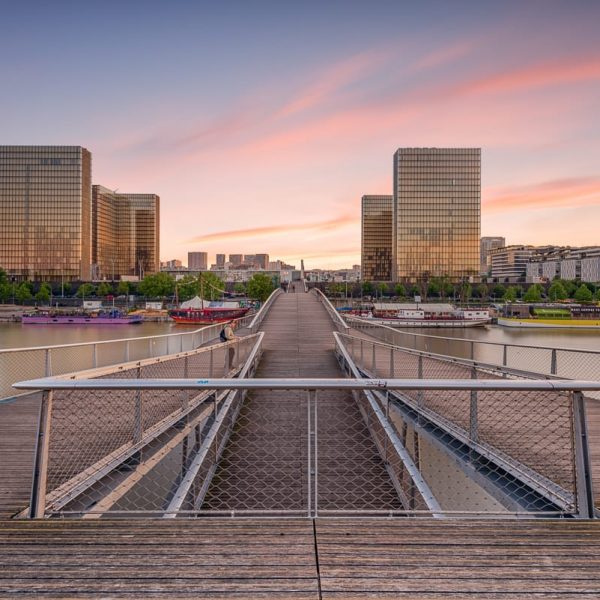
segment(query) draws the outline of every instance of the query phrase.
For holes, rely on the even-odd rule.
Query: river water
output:
[[[55,345],[126,338],[152,336],[173,333],[179,333],[196,330],[200,326],[181,326],[174,323],[154,322],[146,322],[138,325],[35,325],[16,323],[0,323],[0,349]]]
[[[0,348],[12,348],[42,346],[148,336],[192,331],[200,326],[186,326],[169,323],[148,322],[138,325],[113,326],[33,325],[23,325],[19,323],[0,323]],[[507,328],[499,326],[487,326],[472,328],[450,329],[432,329],[410,328],[410,332],[435,336],[472,339],[482,341],[535,346],[544,346],[556,348],[570,348],[600,351],[600,330],[540,330]]]

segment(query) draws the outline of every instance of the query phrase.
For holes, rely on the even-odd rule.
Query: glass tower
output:
[[[364,195],[362,199],[361,226],[361,257],[362,279],[366,281],[380,281],[384,282],[392,280],[393,232],[393,195]]]
[[[100,279],[113,279],[121,275],[142,277],[160,271],[159,253],[160,199],[156,194],[133,194],[117,193],[96,184],[93,188],[93,260],[96,277]]]
[[[52,281],[89,280],[91,275],[91,152],[79,146],[0,146],[0,266],[18,280]]]
[[[479,244],[480,236],[480,208],[481,150],[477,148],[401,148],[394,154],[394,198],[393,235],[394,239],[393,276],[395,281],[408,282],[423,282],[432,277],[446,277],[452,282],[477,276],[480,268]]]

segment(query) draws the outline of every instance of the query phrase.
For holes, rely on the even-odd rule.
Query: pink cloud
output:
[[[337,92],[344,87],[370,74],[376,69],[382,66],[391,56],[390,51],[372,50],[354,56],[346,60],[330,66],[319,75],[316,80],[301,91],[291,100],[282,106],[276,114],[277,118],[287,117],[294,114],[308,110],[327,101]]]
[[[216,242],[233,240],[237,240],[241,238],[257,238],[275,235],[285,235],[291,232],[327,232],[339,229],[346,226],[358,223],[359,219],[355,216],[342,216],[337,218],[328,220],[309,223],[286,223],[278,225],[224,231],[207,234],[195,237],[189,241],[190,243],[205,242]]]
[[[600,80],[600,57],[586,57],[584,58],[572,58],[559,61],[548,62],[524,68],[507,71],[484,77],[479,77],[459,85],[456,90],[457,93],[501,93],[523,89],[531,89],[549,86],[589,81]]]
[[[541,209],[551,207],[574,207],[600,204],[600,177],[593,176],[589,177],[571,178],[548,181],[529,185],[491,190],[483,193],[487,197],[483,203],[483,210],[487,212],[506,212],[518,209]]]

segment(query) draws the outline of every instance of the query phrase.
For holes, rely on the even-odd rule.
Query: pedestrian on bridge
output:
[[[230,342],[239,339],[234,333],[236,322],[232,320],[226,323],[223,329],[220,333],[220,337],[221,341],[225,342]],[[228,370],[232,368],[235,354],[235,349],[232,343],[228,349],[228,359],[227,366]]]

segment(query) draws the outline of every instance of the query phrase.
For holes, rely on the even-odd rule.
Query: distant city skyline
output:
[[[599,242],[600,202],[600,39],[597,33],[600,4],[586,1],[464,2],[425,1],[412,6],[396,2],[304,3],[300,6],[268,2],[212,6],[176,0],[172,2],[85,3],[74,10],[72,3],[60,0],[48,4],[36,1],[4,6],[0,23],[0,50],[7,58],[0,67],[0,79],[10,92],[0,98],[1,145],[81,145],[93,153],[93,181],[135,190],[151,190],[161,197],[161,260],[182,259],[194,251],[246,254],[261,248],[289,263],[305,258],[306,267],[344,267],[360,262],[360,204],[363,194],[392,195],[391,156],[398,147],[482,147],[482,236],[504,236],[507,244],[590,246]],[[89,34],[89,24],[102,33],[102,44]]]

